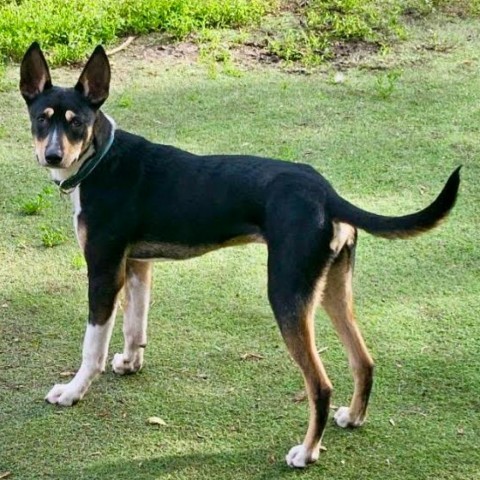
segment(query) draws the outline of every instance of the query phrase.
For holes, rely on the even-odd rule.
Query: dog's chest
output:
[[[80,186],[78,186],[70,195],[71,200],[73,205],[73,222],[77,240],[81,249],[84,250],[86,241],[86,226],[84,222],[80,220],[81,211],[80,190]]]

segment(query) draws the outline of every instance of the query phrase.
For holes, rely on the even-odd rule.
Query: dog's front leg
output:
[[[118,353],[113,356],[112,367],[114,372],[121,375],[129,373],[134,373],[140,370],[143,364],[143,356],[147,341],[147,321],[150,297],[150,293],[152,272],[152,263],[145,261],[138,261],[127,258],[126,267],[125,298],[124,319],[124,349],[123,353]]]
[[[89,277],[89,319],[84,339],[82,363],[80,368],[73,379],[68,384],[58,384],[54,386],[44,399],[50,403],[65,406],[70,406],[82,399],[92,382],[98,374],[104,371],[107,357],[109,344],[117,308],[117,296],[123,285],[125,273],[125,263],[123,258],[115,263],[110,255],[104,255],[97,251],[95,255],[89,255],[93,258],[89,262],[88,248],[86,254]]]

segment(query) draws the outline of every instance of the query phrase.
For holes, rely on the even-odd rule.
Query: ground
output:
[[[480,42],[478,21],[438,20],[427,27],[412,25],[412,39],[388,51],[348,55],[348,61],[331,64],[304,76],[295,65],[272,68],[238,60],[234,76],[195,60],[185,43],[186,58],[148,38],[113,56],[113,91],[104,109],[124,128],[152,139],[201,153],[250,153],[309,163],[323,173],[345,197],[364,208],[388,214],[411,213],[432,201],[455,166],[463,164],[460,198],[450,218],[433,233],[408,241],[387,241],[360,234],[355,276],[356,313],[378,367],[368,422],[359,430],[340,430],[329,421],[319,462],[301,474],[285,467],[284,454],[301,440],[308,419],[300,375],[283,346],[266,299],[266,254],[263,246],[225,249],[191,261],[156,264],[145,369],[140,374],[119,379],[108,368],[80,404],[67,410],[44,404],[43,397],[54,383],[66,381],[79,364],[82,337],[86,319],[86,274],[72,231],[69,202],[54,192],[36,216],[24,216],[24,204],[49,184],[48,175],[34,164],[26,110],[16,88],[18,66],[9,67],[0,98],[0,471],[16,479],[275,479],[300,476],[304,479],[477,480],[480,474],[480,420],[478,351],[480,298],[478,226],[480,222],[479,164]],[[333,406],[346,404],[352,387],[345,356],[323,312],[317,317],[317,343],[335,388]],[[61,84],[74,83],[78,69],[57,69],[52,76]],[[65,238],[55,248],[45,248],[42,234],[58,230]],[[116,325],[109,358],[122,347],[121,329]],[[166,425],[147,423],[151,416],[160,417]]]

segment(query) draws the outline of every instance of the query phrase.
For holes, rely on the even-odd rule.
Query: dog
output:
[[[303,443],[290,449],[286,457],[288,466],[301,468],[318,460],[321,442],[328,416],[332,386],[317,352],[314,336],[314,316],[318,303],[325,309],[347,351],[354,380],[354,391],[350,406],[338,408],[333,418],[339,427],[358,427],[364,423],[373,380],[374,365],[353,315],[352,277],[358,228],[387,239],[412,237],[436,227],[455,205],[460,182],[460,166],[450,176],[439,195],[428,207],[415,213],[398,217],[382,216],[362,210],[343,199],[315,169],[307,165],[245,155],[219,155],[199,156],[171,146],[154,144],[141,137],[116,128],[114,121],[99,109],[108,97],[111,73],[107,55],[100,45],[93,51],[73,89],[53,86],[47,63],[39,45],[35,41],[25,53],[20,70],[20,91],[27,104],[38,164],[49,169],[52,178],[73,201],[75,233],[87,263],[89,311],[81,366],[70,383],[55,385],[46,396],[46,402],[69,407],[83,398],[92,381],[104,370],[120,291],[125,290],[124,333],[124,351],[113,356],[112,370],[119,375],[140,371],[143,363],[153,259],[190,259],[219,248],[253,242],[265,243],[268,250],[268,297],[286,347],[303,374],[309,401],[310,419]]]

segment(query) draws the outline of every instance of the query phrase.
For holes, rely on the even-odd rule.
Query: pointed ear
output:
[[[107,98],[109,93],[110,75],[110,65],[105,51],[102,46],[97,46],[88,61],[83,70],[75,87],[75,89],[84,95],[94,107],[99,108]]]
[[[40,93],[52,87],[51,79],[47,63],[38,43],[34,41],[25,54],[22,61],[20,71],[20,91],[27,104],[31,103]]]

